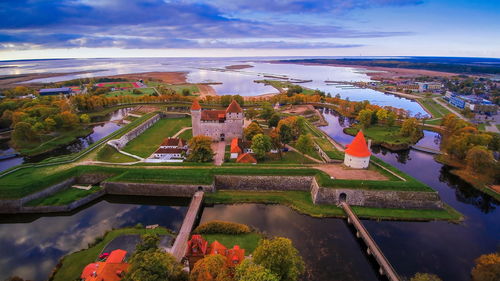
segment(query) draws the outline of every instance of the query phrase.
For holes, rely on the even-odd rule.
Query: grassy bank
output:
[[[122,235],[133,234],[140,234],[140,235],[149,233],[162,235],[169,234],[168,230],[162,227],[154,229],[142,229],[128,228],[113,230],[106,233],[102,239],[96,239],[98,242],[91,246],[87,249],[76,252],[64,257],[60,262],[60,266],[55,272],[52,281],[59,281],[78,280],[83,270],[86,265],[95,261],[105,246],[115,238]]]
[[[228,248],[233,248],[235,244],[246,250],[245,251],[245,255],[252,254],[256,247],[257,247],[258,243],[262,237],[260,234],[253,232],[252,233],[238,234],[202,234],[202,237],[210,243],[210,244],[216,240],[221,243]]]
[[[384,144],[400,146],[407,146],[412,145],[416,142],[410,137],[404,137],[399,134],[401,128],[398,126],[390,126],[392,127],[385,126],[374,125],[363,129],[363,132],[366,137],[372,140],[374,144]],[[353,136],[357,134],[360,129],[359,127],[350,127],[344,129],[344,132],[348,134]]]
[[[344,217],[345,215],[342,209],[334,205],[317,205],[313,204],[310,193],[302,191],[231,191],[218,191],[214,193],[207,193],[205,199],[205,203],[220,204],[250,203],[279,204],[287,206],[301,213],[316,217]],[[443,210],[394,209],[360,207],[352,207],[357,215],[363,218],[385,219],[392,220],[444,220],[457,221],[461,219],[461,215],[450,207],[447,207]]]
[[[138,160],[134,158],[123,154],[118,152],[116,149],[108,145],[104,145],[98,152],[96,157],[98,161],[108,162],[113,163],[121,163],[134,162]]]
[[[70,187],[70,188],[64,190],[49,196],[33,200],[26,203],[26,206],[55,206],[66,205],[85,197],[91,194],[101,190],[102,188],[98,186],[95,186],[88,190],[74,188]]]
[[[79,137],[84,137],[92,133],[93,130],[90,128],[77,128],[79,129],[69,131],[65,131],[59,132],[57,136],[47,139],[44,137],[42,141],[43,142],[26,144],[23,148],[17,149],[21,154],[27,156],[34,156],[50,152],[54,150],[68,145],[76,141]]]
[[[165,118],[157,121],[154,125],[149,128],[144,132],[129,142],[123,149],[125,151],[132,154],[140,156],[145,158],[150,156],[153,152],[157,150],[164,139],[173,135],[183,128],[191,125],[191,118]]]

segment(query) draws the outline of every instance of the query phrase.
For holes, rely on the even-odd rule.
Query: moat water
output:
[[[464,221],[458,224],[446,222],[404,222],[363,220],[365,225],[400,275],[410,276],[417,272],[429,272],[437,274],[444,280],[469,280],[474,259],[480,255],[496,251],[500,245],[500,221],[499,202],[473,188],[449,172],[449,168],[436,162],[430,154],[412,150],[394,153],[387,150],[374,148],[374,154],[384,160],[437,190],[442,200],[462,213],[465,217]],[[18,275],[26,279],[37,281],[46,280],[59,259],[67,254],[84,248],[108,229],[138,224],[159,224],[178,231],[186,210],[187,200],[140,197],[110,197],[97,201],[71,213],[49,215],[18,215],[0,216],[0,281],[12,275]],[[206,206],[203,211],[201,221],[217,219],[246,223],[271,236],[277,235],[291,238],[307,263],[307,272],[304,279],[321,281],[338,280],[379,280],[376,267],[343,219],[318,219],[300,214],[284,206],[252,204]],[[324,115],[329,124],[321,129],[341,143],[349,143],[353,137],[343,134],[342,129],[349,125],[350,120],[336,116],[333,112],[325,111]],[[121,73],[139,72],[136,67],[142,62],[137,60],[126,60],[113,64],[105,60],[84,61],[90,63],[89,69],[108,66]],[[78,71],[82,69],[72,59],[53,62],[53,69],[61,65],[61,71]],[[425,130],[425,136],[418,144],[437,148],[440,140],[439,135]],[[48,68],[44,61],[24,62],[26,70],[46,72]],[[413,102],[385,94],[393,106],[405,102],[400,106],[412,111]],[[214,67],[230,64],[226,61],[207,60],[204,64]],[[245,71],[276,72],[256,66]],[[170,71],[171,60],[165,65],[156,67],[162,71]],[[314,80],[341,80],[325,76]],[[357,75],[365,75],[357,70],[348,70]],[[117,128],[103,131],[104,136]],[[193,67],[198,61],[189,60]],[[350,97],[351,90],[346,90],[346,95]],[[150,66],[141,69],[151,70]],[[217,74],[223,72],[209,71]]]

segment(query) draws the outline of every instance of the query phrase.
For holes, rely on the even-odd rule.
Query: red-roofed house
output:
[[[236,160],[236,163],[246,163],[257,164],[257,160],[249,153],[243,153],[245,154],[241,154]]]
[[[195,263],[199,260],[203,258],[207,255],[221,255],[226,257],[227,265],[229,268],[233,268],[240,264],[244,260],[245,256],[245,250],[236,245],[232,249],[228,249],[222,244],[216,240],[208,247],[208,242],[203,239],[201,235],[192,235],[191,241],[188,241],[188,245],[185,256],[189,262],[189,267],[191,271]]]
[[[232,249],[228,249],[226,254],[227,262],[228,267],[235,267],[241,263],[244,260],[245,256],[245,249],[241,249],[238,245],[235,245]]]
[[[122,279],[124,275],[128,270],[130,266],[130,264],[124,262],[127,252],[123,250],[119,249],[118,250],[112,251],[108,258],[104,262],[100,262],[92,263],[86,266],[83,271],[80,278],[84,281],[118,281]]]
[[[188,151],[188,147],[186,143],[183,139],[177,138],[171,138],[169,137],[163,141],[158,150],[155,151],[152,158],[167,161],[176,161],[181,162],[185,159],[185,155]]]
[[[204,240],[201,235],[192,235],[191,239],[186,243],[188,243],[185,256],[188,259],[190,271],[193,268],[195,263],[199,260],[205,257],[209,252],[208,241]]]
[[[351,144],[346,145],[344,164],[349,167],[359,169],[364,169],[368,167],[370,159],[371,152],[367,144],[364,136],[362,132],[363,131],[359,131],[353,140]]]
[[[230,149],[230,158],[233,159],[237,159],[241,154],[246,153],[253,153],[252,149],[251,148],[251,142],[247,141],[242,141],[242,140],[238,138],[234,138],[231,142]]]
[[[242,138],[243,135],[244,113],[239,104],[234,99],[231,103],[225,110],[203,110],[196,99],[191,106],[192,126],[193,136],[203,135],[211,137],[215,141],[231,140],[234,138]]]

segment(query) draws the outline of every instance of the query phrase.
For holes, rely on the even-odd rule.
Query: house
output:
[[[80,277],[82,281],[100,281],[104,280],[109,281],[117,281],[121,280],[131,265],[125,262],[124,261],[128,252],[123,250],[119,249],[111,252],[111,254],[107,257],[105,261],[88,264],[84,269]]]
[[[62,94],[64,95],[68,95],[72,94],[72,89],[68,87],[63,87],[61,88],[55,88],[41,89],[39,90],[39,94],[42,96],[58,95]]]
[[[420,92],[424,92],[428,91],[432,92],[442,90],[440,89],[444,86],[440,83],[432,82],[419,82],[415,83],[418,85],[418,91]]]
[[[163,141],[159,148],[153,153],[153,159],[170,160],[184,160],[187,152],[188,148],[186,141],[182,139],[178,138],[173,138],[169,137]]]
[[[244,112],[238,103],[234,99],[231,103],[225,110],[203,110],[197,100],[194,100],[191,107],[192,127],[193,136],[205,135],[210,137],[215,141],[223,141],[228,140],[230,141],[234,138],[242,138],[243,134]]]
[[[233,159],[237,159],[241,154],[248,153],[253,153],[253,149],[252,151],[251,146],[252,143],[249,141],[244,141],[238,138],[233,138],[230,145],[230,158]]]
[[[208,241],[204,240],[201,235],[192,235],[191,240],[189,240],[185,256],[189,262],[189,266],[190,270],[192,270],[196,262],[204,257],[208,255],[221,255],[226,257],[227,266],[230,268],[234,268],[242,262],[245,258],[245,249],[241,249],[238,245],[234,245],[233,249],[229,249],[221,243],[216,240],[208,247]]]
[[[362,131],[359,131],[353,140],[351,144],[347,145],[346,144],[344,163],[348,167],[358,169],[363,169],[368,168],[371,154],[371,152],[363,134]]]
[[[236,163],[244,163],[253,164],[257,164],[257,160],[249,153],[243,153],[236,159]]]

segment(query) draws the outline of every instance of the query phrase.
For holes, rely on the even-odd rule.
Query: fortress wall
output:
[[[240,190],[265,190],[288,191],[294,190],[297,191],[310,191],[313,178],[306,176],[232,176],[234,175],[229,176],[217,175],[214,182],[215,189]]]
[[[199,185],[177,184],[166,184],[144,183],[118,182],[104,182],[103,185],[105,189],[108,194],[121,195],[130,195],[153,196],[161,196],[184,197],[192,197],[196,191],[200,189],[206,192],[213,192],[213,185]]]
[[[157,114],[152,117],[136,127],[128,132],[118,139],[111,140],[106,143],[118,149],[121,149],[126,146],[127,143],[141,134],[146,130],[156,123],[161,117],[160,114]]]

